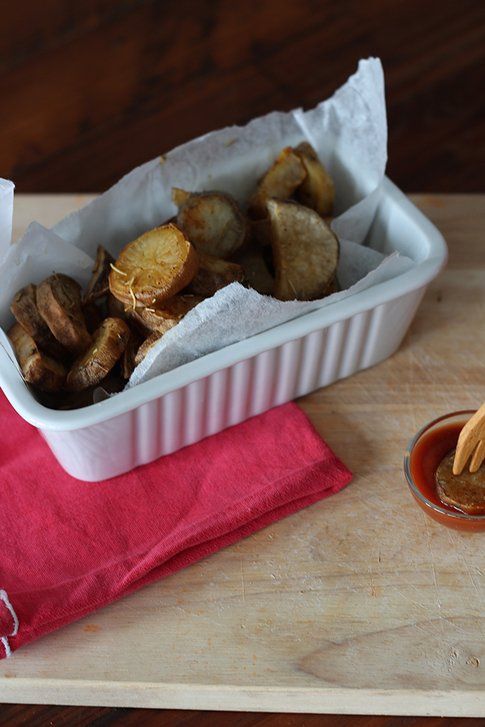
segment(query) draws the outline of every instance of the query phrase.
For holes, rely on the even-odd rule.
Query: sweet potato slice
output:
[[[127,324],[121,319],[108,317],[102,323],[94,334],[91,346],[73,364],[67,376],[66,386],[69,391],[79,391],[98,384],[104,379],[114,366],[121,356],[128,342],[130,331]]]
[[[453,475],[453,463],[455,454],[454,450],[445,456],[438,466],[435,477],[438,496],[443,503],[466,513],[474,515],[485,514],[485,464],[477,472],[471,473],[466,469],[459,475]]]
[[[177,295],[161,304],[159,308],[145,307],[140,307],[130,313],[130,317],[132,317],[150,331],[163,334],[178,323],[186,314],[190,310],[198,304],[203,298],[199,296],[186,294],[184,295]]]
[[[138,366],[145,357],[149,351],[162,336],[162,334],[158,332],[154,332],[148,336],[138,349],[135,358],[135,366]]]
[[[212,296],[220,289],[233,282],[243,282],[244,278],[244,271],[241,265],[203,254],[200,254],[200,261],[199,270],[190,285],[190,291],[197,296],[204,298]]]
[[[124,247],[112,268],[109,277],[110,292],[127,307],[134,309],[139,305],[151,306],[156,305],[173,296],[190,283],[198,268],[198,256],[194,248],[181,230],[171,223],[148,231]]]
[[[253,218],[264,218],[266,214],[266,203],[269,198],[284,199],[290,198],[306,177],[307,172],[300,155],[290,147],[286,147],[281,151],[273,164],[259,182],[256,190],[249,202],[249,212]]]
[[[177,218],[177,225],[182,229],[196,249],[203,253],[224,259],[231,257],[243,244],[248,232],[248,225],[247,220],[235,201],[230,195],[219,192],[188,193],[175,187],[172,191],[172,199],[179,207]]]
[[[9,330],[8,335],[16,354],[24,379],[38,389],[45,392],[57,392],[61,390],[66,376],[66,371],[63,365],[55,360],[40,352],[35,341],[24,329],[19,323],[15,323]]]
[[[66,355],[67,352],[55,338],[44,320],[38,310],[36,300],[36,286],[31,283],[17,292],[14,297],[10,309],[17,321],[34,340],[40,349],[44,351],[53,358],[62,360]]]
[[[37,288],[36,295],[37,309],[56,339],[71,353],[76,355],[82,352],[90,345],[91,337],[87,329],[81,302],[81,289],[78,283],[68,276],[61,274],[55,274],[44,280]]]
[[[109,275],[111,270],[111,266],[115,261],[113,257],[106,250],[103,246],[98,245],[94,269],[84,297],[84,302],[91,302],[108,294],[109,290]]]
[[[339,254],[339,245],[335,235],[316,212],[291,201],[268,200],[267,206],[270,222],[274,265],[276,274],[274,296],[282,300],[313,300],[324,296],[335,276]]]
[[[313,209],[323,217],[327,217],[333,214],[334,198],[335,193],[333,181],[324,166],[319,160],[315,151],[309,143],[303,141],[295,150],[302,162],[306,171],[306,175],[297,190],[296,195],[297,199],[304,205]]]

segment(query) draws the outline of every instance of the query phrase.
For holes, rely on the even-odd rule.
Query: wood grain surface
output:
[[[485,398],[485,379],[483,373],[485,281],[482,245],[485,228],[485,196],[419,195],[414,200],[442,230],[450,246],[450,265],[430,287],[400,351],[382,364],[301,399],[300,403],[324,438],[356,474],[353,483],[340,494],[304,510],[183,571],[23,649],[0,665],[0,693],[2,700],[169,707],[357,713],[438,714],[485,717],[485,636],[483,547],[485,534],[460,534],[428,520],[409,496],[402,476],[402,456],[409,437],[427,420],[449,410],[473,407]],[[169,712],[162,715],[170,723],[253,724],[417,725],[425,722],[385,718],[312,717],[235,715]],[[16,233],[34,216],[46,224],[85,201],[80,197],[17,198]],[[140,711],[60,709],[56,716],[67,724],[136,720]],[[23,707],[25,718],[31,708],[37,723],[51,719],[51,709]],[[16,708],[4,706],[0,720],[15,719]],[[155,725],[161,713],[142,712]]]
[[[101,191],[134,166],[200,134],[233,123],[240,124],[274,109],[288,110],[297,106],[311,107],[342,85],[361,57],[380,55],[385,66],[389,119],[390,177],[406,191],[426,190],[457,192],[485,191],[483,173],[485,158],[483,96],[485,53],[485,3],[478,0],[339,0],[247,0],[238,3],[227,0],[46,0],[2,3],[0,29],[0,176],[12,178],[21,192]]]
[[[485,3],[475,0],[340,0],[247,0],[243,3],[226,0],[49,0],[18,3],[2,3],[0,29],[0,129],[0,176],[14,178],[19,192],[101,191],[133,166],[199,134],[273,110],[312,105],[333,92],[354,69],[359,56],[379,55],[385,65],[389,122],[389,174],[403,189],[454,192],[484,191],[484,156],[483,70],[485,58]],[[371,727],[453,727],[485,724],[485,720],[422,718],[274,715],[119,709],[0,705],[0,724],[73,725],[101,724],[228,725]],[[469,284],[476,295],[475,316],[483,309],[483,290],[478,276],[484,258],[478,242],[477,200],[449,200],[426,198],[425,208],[443,227],[453,242],[453,272],[446,279],[454,315],[467,322],[460,297]],[[445,368],[444,361],[429,374],[426,360],[417,360],[406,347],[398,354],[408,367],[405,378],[411,396],[424,397],[425,407],[433,390],[444,404],[435,411],[445,411],[449,398],[458,404],[483,399],[480,357],[475,353],[466,376],[468,394],[463,397],[458,382],[450,376],[446,386],[436,384],[436,374]],[[53,202],[32,196],[24,200],[23,222],[32,217],[50,223],[81,201],[70,197]],[[408,340],[419,342],[427,333],[427,312],[436,317],[439,330],[446,330],[447,318],[433,298],[442,296],[439,280],[425,301]],[[324,393],[325,401],[339,411],[346,381]],[[408,416],[419,423],[422,409],[412,415],[412,402],[400,401]],[[336,431],[344,429],[348,421],[342,412],[336,419]],[[397,387],[397,375],[383,368]],[[349,408],[350,392],[342,399]],[[333,423],[324,435],[330,440]],[[464,283],[454,276],[464,273]]]

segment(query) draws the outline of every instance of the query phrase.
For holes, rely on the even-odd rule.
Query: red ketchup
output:
[[[410,472],[415,485],[425,498],[450,514],[440,513],[429,507],[415,496],[417,502],[427,514],[443,524],[461,530],[485,530],[485,519],[459,517],[460,513],[457,509],[442,502],[437,493],[435,477],[438,466],[444,457],[456,447],[459,435],[466,420],[459,422],[445,423],[437,428],[424,433],[415,444],[410,455]]]

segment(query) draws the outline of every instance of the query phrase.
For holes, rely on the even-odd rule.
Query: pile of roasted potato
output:
[[[109,394],[120,390],[150,348],[193,307],[229,283],[237,281],[281,300],[310,300],[320,298],[335,291],[339,244],[329,226],[334,204],[334,184],[311,146],[305,142],[294,148],[286,147],[259,181],[244,211],[229,194],[216,191],[193,193],[175,187],[171,194],[179,213],[172,220],[145,233],[124,247],[116,260],[102,246],[98,247],[96,265],[84,295],[78,283],[67,275],[55,273],[38,285],[29,284],[17,292],[10,307],[16,321],[8,333],[25,380],[43,394],[46,405],[67,409],[92,404],[94,389],[101,385]]]

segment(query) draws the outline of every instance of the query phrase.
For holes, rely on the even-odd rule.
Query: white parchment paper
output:
[[[411,260],[396,253],[387,257],[363,244],[378,205],[387,159],[387,130],[382,66],[379,59],[360,60],[357,72],[330,98],[309,111],[275,112],[252,121],[244,127],[231,127],[205,135],[135,169],[90,204],[63,219],[51,231],[34,222],[22,238],[6,252],[0,264],[0,324],[6,327],[11,321],[8,307],[15,292],[25,284],[39,282],[54,271],[68,273],[85,285],[90,275],[97,245],[102,244],[116,257],[124,245],[146,230],[160,224],[175,214],[176,210],[171,200],[171,187],[176,186],[193,191],[217,189],[231,193],[243,204],[258,180],[282,148],[306,140],[315,148],[334,179],[336,191],[336,217],[331,225],[342,242],[338,276],[342,291],[320,301],[302,302],[281,302],[234,283],[198,305],[175,327],[165,334],[136,369],[128,383],[130,387],[198,357],[320,307],[327,306],[378,283],[401,274],[414,265]]]
[[[11,181],[0,178],[0,260],[4,255],[11,244],[12,232],[13,202],[14,189],[14,185]]]

